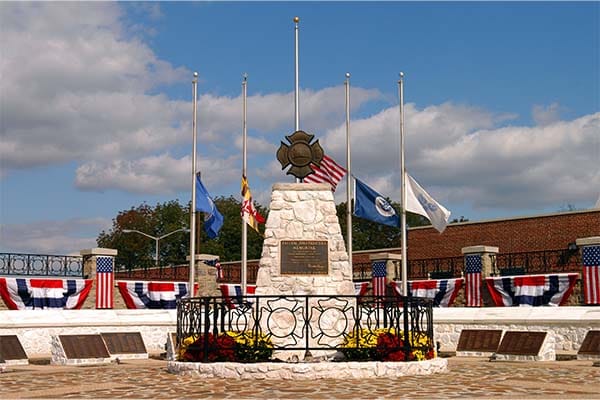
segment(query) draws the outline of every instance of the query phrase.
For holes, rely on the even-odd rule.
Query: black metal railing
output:
[[[347,337],[359,335],[361,331],[387,330],[395,332],[402,340],[396,350],[404,352],[405,360],[410,360],[410,354],[417,350],[425,352],[434,351],[432,300],[422,298],[395,296],[328,296],[307,295],[303,296],[245,296],[235,308],[231,308],[230,299],[223,297],[203,297],[178,300],[177,311],[177,344],[202,355],[197,361],[207,362],[216,360],[210,355],[221,350],[213,339],[230,332],[250,338],[249,343],[259,343],[259,338],[271,340],[273,351],[301,350],[305,354],[315,350],[339,350],[348,349]],[[364,348],[358,339],[351,345],[354,350]],[[184,342],[190,338],[196,339],[192,344]]]
[[[567,272],[580,272],[582,263],[580,250],[576,249],[561,249],[557,250],[549,250],[528,252],[497,254],[493,264],[493,273],[500,276],[511,275],[537,274]]]
[[[189,264],[184,260],[163,261],[157,266],[155,260],[147,259],[138,259],[134,265],[123,265],[117,264],[115,267],[115,279],[136,279],[152,281],[154,280],[163,281],[189,281]]]
[[[237,283],[241,282],[241,264],[237,263],[221,263],[222,273],[222,278],[219,279],[219,282],[226,283]],[[258,262],[247,263],[247,282],[253,285],[256,281],[258,270]]]
[[[407,267],[409,279],[427,279],[431,278],[435,279],[440,278],[454,278],[461,277],[461,274],[464,269],[464,259],[463,255],[458,257],[453,257],[426,259],[408,260]]]
[[[364,262],[362,263],[353,263],[352,267],[353,271],[353,281],[364,281],[372,279],[372,262]]]
[[[33,254],[7,253],[0,253],[0,275],[40,276],[71,277],[84,277],[83,256],[55,255]]]

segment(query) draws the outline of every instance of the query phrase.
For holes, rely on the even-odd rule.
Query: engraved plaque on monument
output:
[[[90,334],[88,335],[60,335],[59,338],[65,353],[66,358],[71,359],[107,358],[110,358],[106,345],[102,338],[99,334]]]
[[[328,244],[328,240],[283,240],[280,242],[281,250],[281,258],[280,262],[282,275],[326,275],[329,273]]]
[[[106,344],[108,350],[110,354],[144,354],[147,352],[141,335],[139,332],[115,332],[111,333],[101,333],[101,335]]]
[[[510,331],[505,333],[505,334],[501,342],[497,353],[502,354],[515,355],[534,356],[538,355],[546,337],[546,332],[511,331]]]
[[[28,358],[17,336],[15,335],[7,335],[5,336],[0,336],[0,359],[3,359],[4,361],[15,360],[24,360]]]
[[[502,334],[502,330],[480,330],[462,329],[457,347],[457,351],[484,352],[495,352],[498,348]]]
[[[581,355],[585,355],[596,356],[600,357],[600,331],[588,331],[578,352],[578,356]]]

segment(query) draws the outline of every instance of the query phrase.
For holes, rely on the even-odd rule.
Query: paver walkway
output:
[[[600,399],[600,367],[594,367],[592,361],[522,362],[492,362],[482,358],[467,358],[451,357],[449,361],[449,372],[430,376],[405,377],[392,379],[287,381],[201,379],[189,376],[174,375],[166,371],[166,360],[127,360],[120,364],[81,367],[43,365],[9,366],[5,372],[0,374],[0,399],[35,398],[95,398],[134,398],[169,399],[173,398],[218,399],[337,399],[420,398],[460,398],[567,399],[584,398]]]

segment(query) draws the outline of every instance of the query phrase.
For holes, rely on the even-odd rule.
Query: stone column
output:
[[[385,295],[395,295],[394,289],[390,287],[391,282],[398,281],[402,280],[401,271],[401,255],[392,253],[377,253],[369,256],[372,267],[374,263],[385,262],[386,279],[385,280],[386,284],[386,288]],[[373,268],[372,271],[372,278],[374,278],[373,273]],[[372,293],[374,288],[372,286]]]
[[[217,269],[215,266],[211,266],[206,262],[220,259],[219,256],[207,254],[196,254],[195,259],[195,273],[196,271],[195,281],[198,286],[198,290],[195,296],[202,297],[220,296],[221,294],[217,282]],[[192,288],[189,293],[193,293]],[[189,256],[187,258],[189,262]]]
[[[92,289],[91,290],[81,309],[95,309],[97,308],[112,309],[114,304],[115,289],[114,276],[114,258],[118,253],[116,249],[98,248],[80,250],[80,253],[84,261],[83,270],[83,274],[86,279],[93,279]],[[98,302],[98,293],[97,289],[98,285],[97,274],[98,268],[104,269],[105,272],[108,271],[112,272],[111,282],[109,286],[112,290],[108,293],[109,297],[108,303],[100,307],[95,307]]]
[[[470,246],[462,248],[462,254],[464,255],[465,301],[465,306],[470,307],[495,306],[485,283],[485,278],[495,274],[495,259],[499,251],[498,247],[479,245],[477,246]]]
[[[600,236],[595,237],[590,237],[577,239],[576,242],[577,246],[581,248],[582,263],[583,265],[582,284],[584,299],[584,304],[589,305],[600,305]]]

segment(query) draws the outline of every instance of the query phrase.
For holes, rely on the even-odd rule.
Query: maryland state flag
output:
[[[241,193],[243,197],[243,201],[241,209],[241,216],[244,221],[257,232],[260,233],[258,225],[265,223],[265,219],[255,208],[253,204],[252,196],[248,184],[246,176],[242,176],[241,185]]]

